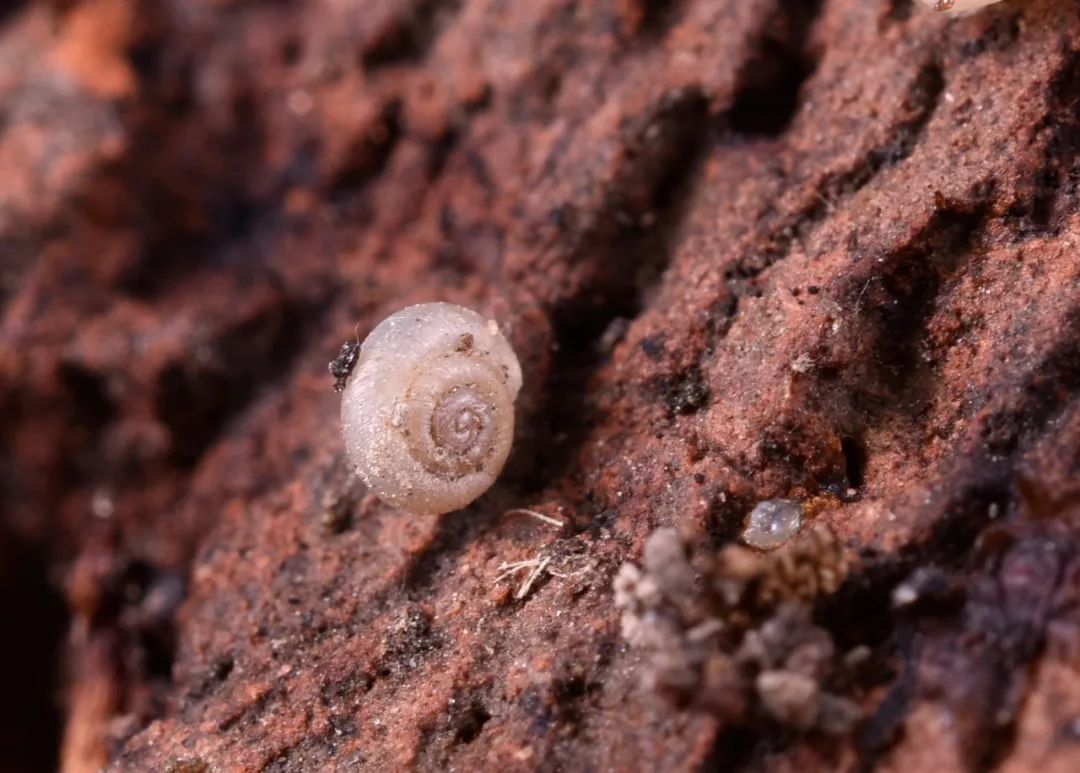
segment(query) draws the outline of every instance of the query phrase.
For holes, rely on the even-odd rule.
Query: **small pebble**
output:
[[[783,670],[768,670],[759,674],[755,685],[759,696],[767,710],[779,721],[800,729],[809,729],[816,721],[820,711],[822,694],[818,683],[813,679],[805,675]]]
[[[748,523],[742,535],[744,542],[752,547],[764,550],[772,550],[784,544],[798,533],[801,526],[802,508],[799,503],[788,500],[777,499],[764,501],[755,506],[750,514]]]

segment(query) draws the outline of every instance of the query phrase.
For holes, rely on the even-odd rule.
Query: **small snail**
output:
[[[347,344],[331,368],[342,390],[341,418],[347,455],[370,490],[387,503],[417,514],[439,514],[462,508],[484,493],[500,474],[512,445],[514,426],[514,402],[523,381],[517,357],[494,321],[487,321],[474,311],[448,303],[429,303],[404,308],[380,322],[358,348]]]

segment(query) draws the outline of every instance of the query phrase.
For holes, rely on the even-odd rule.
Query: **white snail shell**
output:
[[[523,381],[516,355],[495,323],[466,308],[447,303],[429,303],[404,308],[379,323],[361,345],[359,357],[344,386],[341,415],[346,453],[369,489],[386,502],[414,514],[439,514],[462,508],[484,493],[500,474],[510,450],[514,433],[514,402]]]

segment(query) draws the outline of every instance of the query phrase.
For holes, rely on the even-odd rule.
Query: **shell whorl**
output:
[[[494,481],[504,465],[513,440],[515,398],[521,386],[521,370],[513,351],[494,323],[465,308],[446,303],[432,303],[404,308],[379,324],[366,339],[343,391],[341,412],[346,451],[361,477],[382,500],[411,512],[437,514],[461,508],[482,494]]]

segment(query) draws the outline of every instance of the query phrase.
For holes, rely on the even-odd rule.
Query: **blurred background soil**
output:
[[[399,770],[1080,770],[1080,5],[1070,0],[1010,0],[957,20],[902,0],[18,0],[0,5],[0,558],[1,770]],[[808,520],[835,532],[851,566],[844,585],[814,605],[814,623],[867,662],[848,692],[866,716],[851,734],[831,738],[670,704],[643,685],[641,656],[621,639],[611,579],[657,526],[672,526],[704,554],[736,540],[748,509],[771,496],[807,502]],[[438,299],[462,303],[500,320],[526,370],[515,455],[496,487],[468,509],[439,518],[405,516],[379,503],[352,478],[343,458],[329,363],[341,345],[404,304]],[[545,560],[552,571],[505,575],[504,563]],[[891,601],[903,582],[920,601],[898,609]],[[563,527],[513,511],[530,507]]]

